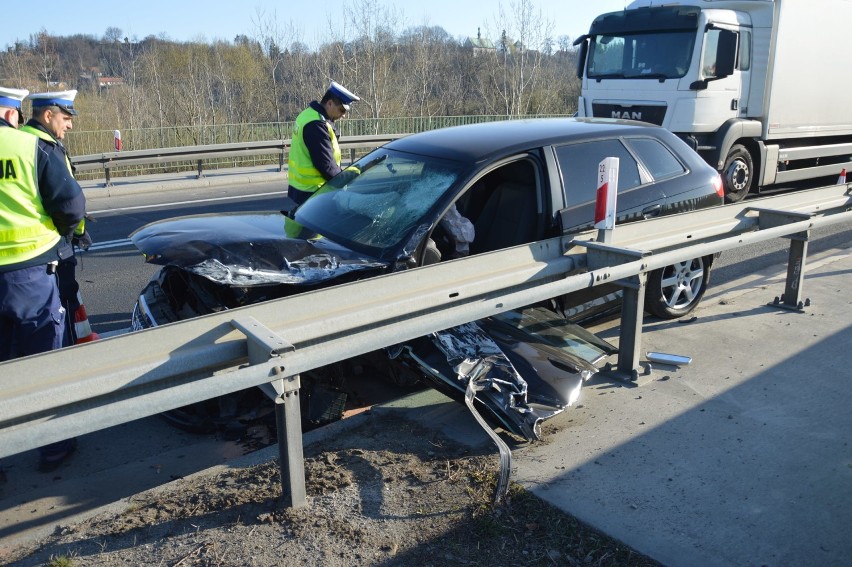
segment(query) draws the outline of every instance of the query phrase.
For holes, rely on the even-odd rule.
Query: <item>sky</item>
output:
[[[482,1],[478,0],[428,0],[424,2],[381,0],[343,0],[318,4],[314,6],[339,6],[338,14],[310,10],[307,2],[256,0],[206,0],[199,2],[168,0],[87,0],[69,5],[66,0],[39,0],[39,9],[46,17],[38,20],[28,8],[18,12],[25,16],[16,19],[14,24],[0,27],[0,50],[18,41],[24,41],[43,30],[51,35],[64,36],[82,34],[101,39],[109,27],[121,29],[123,36],[137,41],[152,35],[181,42],[190,41],[210,42],[217,39],[232,42],[235,36],[261,37],[259,25],[271,26],[312,47],[330,40],[333,36],[329,30],[333,29],[343,36],[344,5],[352,11],[365,4],[384,7],[400,19],[399,32],[410,26],[426,25],[443,27],[453,38],[476,36],[478,27],[482,28],[482,35],[496,40],[500,5],[508,14],[521,0]],[[596,14],[624,9],[625,0],[528,0],[534,11],[540,10],[542,18],[553,23],[553,37],[568,36],[573,39],[586,32]]]

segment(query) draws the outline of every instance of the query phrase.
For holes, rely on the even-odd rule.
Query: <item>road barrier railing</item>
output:
[[[19,359],[0,364],[0,457],[255,386],[262,386],[275,397],[284,491],[291,505],[304,505],[304,475],[298,405],[299,373],[457,325],[608,282],[619,282],[624,286],[619,359],[614,375],[632,379],[638,372],[645,273],[709,254],[779,237],[805,242],[812,227],[852,222],[852,187],[851,183],[617,226],[610,244],[594,242],[596,232],[558,238],[358,281]],[[806,247],[791,246],[791,265],[803,274]]]
[[[279,140],[246,142],[162,148],[128,151],[118,151],[72,157],[71,161],[77,171],[82,172],[104,170],[104,186],[111,186],[113,170],[126,167],[174,164],[181,162],[195,162],[198,178],[204,177],[204,165],[206,160],[221,160],[225,158],[240,158],[256,156],[277,156],[279,171],[284,171],[291,143],[290,139]],[[340,144],[341,150],[349,152],[349,162],[355,161],[358,152],[362,150],[371,150],[406,134],[388,134],[386,135],[366,135],[344,138]]]

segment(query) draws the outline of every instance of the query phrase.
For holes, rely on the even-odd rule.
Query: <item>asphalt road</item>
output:
[[[193,189],[88,198],[88,212],[96,221],[87,225],[95,243],[90,250],[79,256],[78,275],[82,295],[91,324],[97,333],[128,329],[130,313],[138,294],[159,267],[145,263],[141,255],[128,240],[128,236],[135,230],[151,222],[177,216],[258,210],[276,210],[281,208],[284,195],[279,181],[247,186],[243,184],[211,188]]]

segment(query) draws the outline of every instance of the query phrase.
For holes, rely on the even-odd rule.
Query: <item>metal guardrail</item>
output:
[[[177,147],[143,150],[110,152],[72,157],[71,161],[77,171],[82,172],[104,169],[105,186],[111,186],[112,171],[118,168],[139,165],[152,165],[171,164],[181,162],[196,162],[198,179],[204,176],[204,160],[215,160],[225,158],[260,156],[278,156],[279,172],[285,169],[286,157],[291,145],[291,139]],[[349,162],[356,160],[356,150],[375,148],[407,134],[389,134],[387,135],[369,135],[345,138],[340,143],[341,150],[349,150]]]
[[[301,430],[298,424],[298,376],[302,372],[501,312],[608,282],[624,282],[625,294],[618,373],[637,372],[645,273],[689,259],[779,237],[793,237],[804,242],[813,227],[852,222],[852,184],[834,186],[662,218],[617,226],[610,244],[595,243],[595,232],[553,239],[332,287],[11,361],[0,363],[0,457],[262,384],[275,391],[282,446],[282,477],[301,477],[301,493],[298,483],[290,483],[291,503],[304,503],[304,473],[301,467]],[[791,249],[792,272],[804,273],[804,247],[797,258]],[[802,285],[788,277],[788,289]]]
[[[136,150],[194,145],[219,144],[282,139],[292,137],[293,121],[274,122],[195,124],[187,124],[156,127],[124,128],[121,132],[124,148]],[[570,117],[570,113],[559,114],[503,115],[407,116],[373,118],[348,116],[337,124],[343,139],[367,135],[412,133],[468,124],[523,119]],[[114,146],[114,128],[104,130],[85,131],[74,129],[66,134],[65,144],[74,156],[111,150]]]

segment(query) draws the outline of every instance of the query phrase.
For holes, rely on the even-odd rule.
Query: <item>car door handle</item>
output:
[[[642,211],[643,218],[647,219],[658,216],[662,212],[662,207],[659,203],[645,208]]]

